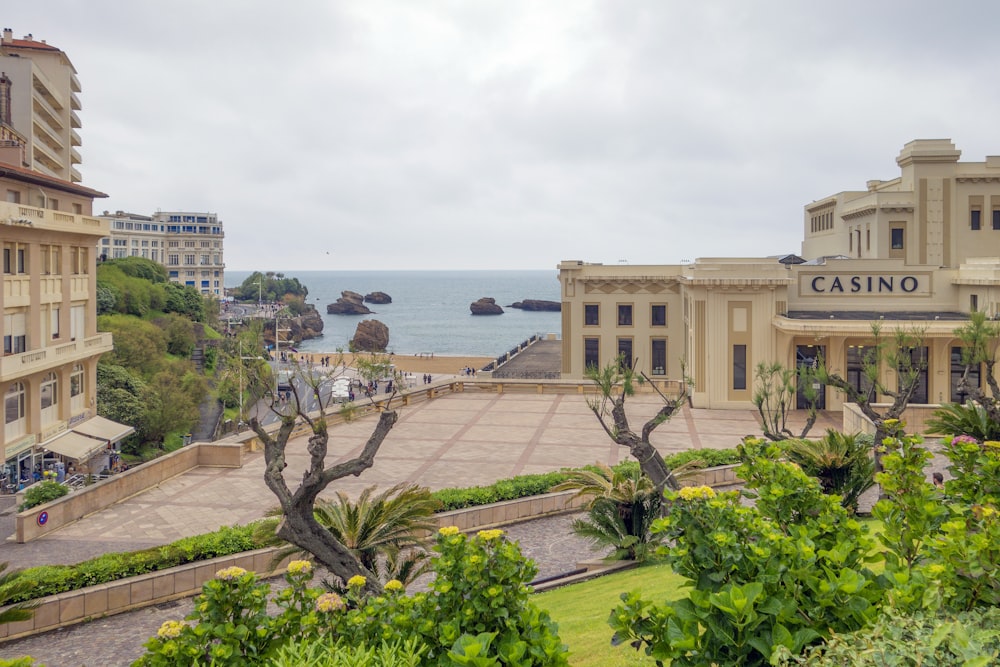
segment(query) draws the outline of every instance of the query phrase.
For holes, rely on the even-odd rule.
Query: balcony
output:
[[[70,97],[70,106],[72,110],[81,110],[82,106],[78,96],[77,96],[75,92],[71,92]]]
[[[75,363],[99,354],[112,351],[113,347],[112,336],[110,332],[102,332],[90,337],[58,345],[16,354],[7,355],[0,359],[0,383],[7,383],[33,374],[50,370],[66,364]]]
[[[70,82],[71,90],[76,93],[82,92],[82,88],[79,80],[75,73],[70,73]]]
[[[56,132],[61,131],[64,127],[62,122],[63,114],[53,108],[45,98],[36,92],[32,97],[32,105],[35,115],[40,117]]]
[[[0,230],[0,234],[8,236],[12,230],[18,227],[28,227],[39,229],[92,235],[98,238],[108,236],[110,232],[110,223],[95,217],[71,214],[6,202],[0,202]]]
[[[74,165],[82,163],[82,159],[80,153],[75,148],[71,148],[70,152],[71,162]]]
[[[33,89],[44,98],[53,107],[58,110],[63,110],[66,106],[62,97],[58,92],[59,88],[55,86],[41,70],[33,67],[32,76]]]
[[[76,147],[82,146],[82,140],[79,134],[74,130],[76,129],[71,129],[70,134],[71,145]]]
[[[78,115],[75,111],[70,111],[70,123],[71,127],[77,129],[82,128],[82,123]]]

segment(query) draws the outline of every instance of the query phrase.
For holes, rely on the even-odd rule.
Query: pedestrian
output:
[[[944,488],[944,480],[942,472],[934,472],[932,476],[932,480],[935,487],[941,490],[945,489]]]

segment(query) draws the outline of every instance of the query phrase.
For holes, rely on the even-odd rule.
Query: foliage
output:
[[[125,257],[106,261],[100,266],[106,271],[113,267],[118,269],[125,275],[154,283],[168,283],[168,276],[167,269],[160,263],[142,257]]]
[[[163,285],[163,289],[165,302],[163,308],[164,312],[175,313],[185,316],[196,322],[206,322],[206,297],[200,294],[196,288],[178,283],[169,282]]]
[[[270,664],[274,667],[417,667],[421,664],[420,655],[424,649],[415,637],[406,641],[394,640],[384,640],[377,646],[370,647],[352,645],[349,640],[339,639],[335,641],[327,639],[289,644],[282,646]]]
[[[757,505],[744,507],[736,493],[716,495],[709,487],[688,487],[667,495],[670,512],[653,526],[670,546],[663,550],[674,571],[690,579],[693,588],[687,598],[656,605],[635,593],[626,593],[609,620],[618,643],[627,642],[658,660],[672,659],[671,665],[766,665],[775,646],[786,646],[794,653],[830,633],[861,629],[876,615],[882,592],[866,563],[873,542],[866,528],[848,515],[837,498],[823,495],[818,483],[793,464],[777,461],[778,448],[748,438],[743,445],[745,463],[739,471]]]
[[[31,583],[21,577],[21,572],[17,570],[7,572],[8,563],[3,561],[0,565],[0,605],[6,605],[14,599],[22,597],[31,590]],[[5,607],[0,613],[0,624],[27,620],[32,617],[34,605],[22,602]]]
[[[829,428],[825,435],[818,440],[792,439],[782,441],[779,445],[787,458],[801,467],[806,474],[818,479],[824,493],[840,495],[845,508],[856,513],[860,496],[874,485],[875,468],[870,439],[857,434],[844,434]]]
[[[962,341],[962,363],[966,366],[958,386],[959,390],[967,396],[967,402],[981,406],[993,423],[1000,423],[1000,390],[995,371],[997,359],[997,351],[1000,346],[1000,322],[987,319],[986,314],[981,311],[973,311],[964,325],[955,331],[955,335]],[[973,368],[988,387],[988,392],[981,388],[980,382],[970,382]]]
[[[23,590],[9,599],[13,603],[43,597],[188,563],[253,550],[262,546],[254,537],[255,525],[251,525],[224,527],[211,533],[184,538],[167,545],[131,552],[110,553],[73,565],[50,565],[27,568],[21,572],[20,576],[26,584]]]
[[[118,301],[120,298],[120,291],[112,285],[106,285],[98,284],[96,291],[97,314],[100,315],[110,314],[115,312]]]
[[[199,405],[208,390],[204,377],[196,373],[189,362],[175,361],[165,370],[158,373],[151,379],[142,395],[145,411],[143,421],[138,425],[142,436],[148,442],[162,442],[169,432],[176,431],[189,431],[200,419]]]
[[[398,484],[379,493],[374,485],[365,488],[355,501],[342,491],[338,491],[333,500],[318,498],[314,511],[316,520],[339,541],[346,546],[367,570],[376,574],[382,583],[395,579],[406,584],[426,571],[426,553],[422,547],[421,535],[430,532],[436,525],[431,516],[441,505],[426,488],[410,484]],[[262,521],[258,527],[258,536],[264,544],[279,544],[284,543],[274,535],[281,509],[270,512],[279,516]],[[302,550],[293,545],[275,555],[278,561],[293,553],[303,554]]]
[[[47,480],[35,483],[27,488],[24,493],[24,502],[20,505],[19,510],[21,511],[41,505],[69,494],[69,487],[55,481]]]
[[[170,354],[186,358],[190,357],[197,343],[192,320],[186,317],[173,313],[169,313],[161,318],[157,318],[156,324],[164,331],[166,338],[166,349]]]
[[[592,496],[586,517],[573,521],[573,532],[588,539],[597,547],[612,547],[613,551],[607,558],[611,560],[629,560],[642,562],[650,555],[658,541],[651,535],[650,530],[653,520],[659,516],[662,504],[662,496],[637,465],[626,468],[613,469],[605,464],[599,463],[590,468],[569,472],[567,480],[553,487],[553,491],[577,489],[577,496]]]
[[[169,621],[146,643],[147,653],[134,664],[139,666],[186,665],[211,660],[216,665],[268,665],[274,656],[301,650],[315,656],[313,645],[336,646],[343,640],[360,649],[384,646],[386,641],[399,642],[409,656],[419,655],[418,665],[567,665],[566,651],[549,616],[530,601],[527,583],[535,574],[535,568],[499,530],[483,531],[469,539],[452,526],[438,532],[433,563],[436,574],[429,592],[407,597],[400,582],[389,582],[381,595],[363,597],[364,577],[353,577],[344,596],[305,587],[313,573],[308,561],[292,561],[285,576],[289,586],[274,598],[278,612],[273,617],[265,613],[270,586],[240,568],[223,569],[204,588],[186,622]]]
[[[298,297],[303,300],[308,294],[308,288],[300,283],[297,278],[286,278],[283,274],[270,272],[264,274],[259,271],[255,271],[245,279],[240,286],[232,290],[232,294],[237,300],[248,301],[256,301],[260,299],[266,302],[282,302],[286,300],[286,296]]]
[[[435,490],[432,495],[441,503],[442,511],[447,511],[525,497],[549,492],[552,487],[566,478],[564,473],[553,472],[544,474],[523,475],[497,481],[490,485]]]
[[[807,403],[807,420],[797,438],[804,438],[816,421],[818,414],[819,389],[817,388],[813,368],[806,366],[801,366],[796,369],[789,369],[776,362],[770,363],[760,362],[755,369],[752,401],[758,412],[763,433],[770,440],[778,441],[796,437],[788,427],[788,416],[790,411],[796,408],[797,394],[800,388]]]
[[[114,350],[103,358],[101,362],[124,366],[144,378],[150,378],[160,369],[167,350],[166,334],[153,323],[125,315],[116,314],[98,317],[98,330],[112,332],[114,343]]]
[[[980,404],[972,403],[960,404],[953,403],[940,406],[934,410],[933,416],[926,421],[927,430],[932,433],[970,436],[980,441],[995,440],[1000,440],[1000,423],[993,421],[988,413]]]
[[[843,665],[862,667],[882,667],[886,665],[919,665],[923,667],[951,667],[957,665],[968,667],[985,667],[1000,661],[1000,609],[993,607],[956,614],[904,616],[890,610],[881,616],[872,627],[852,633],[832,636],[824,646],[817,647],[800,656],[792,656],[786,651],[779,652],[776,664],[786,667],[790,665],[808,665],[812,667],[832,667]]]

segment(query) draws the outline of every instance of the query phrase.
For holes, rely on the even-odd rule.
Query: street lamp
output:
[[[262,358],[259,356],[244,356],[242,351],[243,345],[240,339],[239,344],[240,374],[239,377],[240,381],[239,404],[239,422],[238,427],[244,423],[244,360],[258,360]]]
[[[280,359],[280,331],[289,331],[292,329],[285,329],[279,330],[278,326],[279,316],[283,309],[275,310],[275,326],[274,331],[275,343],[274,350],[275,356],[274,356],[276,372],[275,373],[275,397],[278,397],[278,387],[280,380],[280,373],[279,371],[281,362]]]
[[[260,310],[262,303],[262,277],[258,277],[258,279],[255,284],[258,286],[259,290],[258,306],[258,310]]]

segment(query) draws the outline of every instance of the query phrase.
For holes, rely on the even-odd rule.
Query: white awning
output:
[[[106,447],[106,441],[86,436],[71,430],[64,432],[58,436],[42,444],[41,447],[65,457],[79,461],[86,461],[99,451]]]
[[[118,423],[106,418],[99,416],[95,416],[73,427],[72,430],[80,434],[105,441],[107,443],[113,444],[128,436],[134,432],[134,428],[130,426]]]

